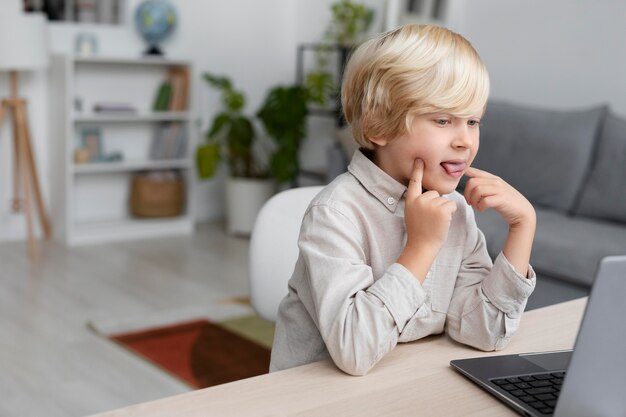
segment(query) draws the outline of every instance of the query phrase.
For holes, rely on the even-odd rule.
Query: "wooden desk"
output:
[[[328,360],[291,369],[136,405],[102,414],[98,417],[131,416],[135,417],[276,416],[426,416],[433,417],[474,416],[478,417],[501,416],[518,416],[513,411],[460,375],[449,366],[449,360],[469,357],[567,349],[573,346],[586,302],[586,298],[526,312],[518,332],[505,350],[497,352],[482,352],[454,342],[446,336],[434,336],[407,344],[400,344],[376,365],[366,377],[355,377],[344,374]]]

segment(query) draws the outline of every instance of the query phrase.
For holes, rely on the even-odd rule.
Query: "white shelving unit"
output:
[[[191,65],[188,61],[156,58],[137,58],[77,57],[66,55],[56,55],[52,57],[50,107],[50,137],[54,142],[52,192],[53,236],[69,245],[154,237],[169,234],[190,234],[193,229],[192,197],[195,174],[194,162],[190,155],[195,146],[192,140],[190,111],[153,112],[152,108],[156,93],[171,68],[184,67],[193,76]],[[151,170],[177,170],[185,181],[186,202],[183,214],[177,217],[149,219],[133,218],[129,208],[130,185],[133,174]],[[150,152],[155,132],[159,125],[169,122],[181,123],[185,131],[187,144],[185,155],[170,159],[151,159]],[[79,147],[83,130],[95,128],[99,131],[105,153],[121,153],[123,160],[114,162],[94,162],[78,164],[74,162],[74,152]],[[129,103],[138,111],[131,113],[96,113],[91,110],[97,102]],[[76,104],[78,99],[81,104],[79,109]],[[190,84],[189,95],[193,91]]]

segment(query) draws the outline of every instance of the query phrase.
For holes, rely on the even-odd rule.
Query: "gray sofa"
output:
[[[536,209],[538,223],[531,261],[538,275],[537,289],[529,301],[527,310],[586,295],[590,288],[601,258],[608,255],[626,254],[626,122],[605,107],[576,111],[558,111],[532,108],[501,102],[490,102],[482,122],[480,149],[473,165],[502,177],[527,197]],[[502,248],[509,228],[495,212],[489,210],[483,213],[476,212],[477,224],[486,236],[489,253],[494,257]]]

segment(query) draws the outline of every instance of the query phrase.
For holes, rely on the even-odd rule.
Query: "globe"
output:
[[[171,35],[175,28],[177,19],[174,7],[167,0],[147,0],[140,4],[136,10],[135,19],[136,26],[141,35],[150,47],[144,53],[148,55],[163,55],[163,53],[157,45]]]

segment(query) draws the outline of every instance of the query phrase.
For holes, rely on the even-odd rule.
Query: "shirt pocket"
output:
[[[435,267],[431,279],[431,306],[432,310],[440,313],[447,314],[454,290],[457,277],[461,266],[463,246],[443,247],[435,261]]]

